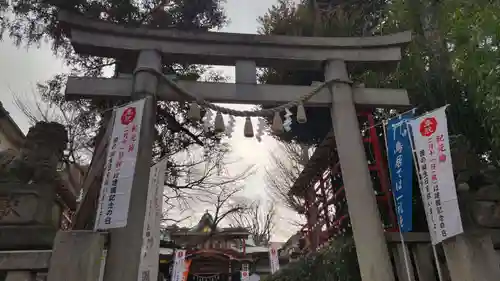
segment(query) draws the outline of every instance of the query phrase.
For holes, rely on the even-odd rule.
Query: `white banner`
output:
[[[106,162],[100,194],[99,204],[95,224],[95,229],[107,229],[125,227],[127,223],[129,205],[134,174],[144,105],[144,100],[140,100],[116,109],[115,110],[115,118],[111,135],[108,146]]]
[[[269,255],[271,274],[273,274],[279,270],[279,261],[278,252],[274,247],[270,247],[269,250]]]
[[[174,262],[171,275],[171,281],[182,281],[182,278],[185,266],[185,262],[186,250],[175,250],[175,255]]]
[[[432,112],[415,119],[409,122],[411,126],[418,163],[420,176],[420,189],[428,223],[432,242],[434,245],[448,238],[461,234],[463,230],[452,166],[451,153],[449,143],[448,131],[446,113],[446,107],[442,107]]]
[[[138,280],[141,281],[157,280],[158,272],[158,261],[160,245],[160,236],[161,234],[160,227],[162,215],[164,182],[166,163],[166,158],[158,163],[151,167],[150,172],[147,202],[147,211],[145,217],[143,233],[143,238],[142,253],[140,263]]]
[[[242,266],[240,280],[243,281],[249,281],[249,265],[247,263],[243,263]]]

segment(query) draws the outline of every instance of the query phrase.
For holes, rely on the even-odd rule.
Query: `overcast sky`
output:
[[[7,37],[0,45],[0,100],[23,131],[27,132],[29,125],[27,119],[18,109],[13,102],[12,92],[24,99],[29,99],[33,97],[33,90],[37,82],[44,81],[65,70],[62,62],[53,56],[47,44],[40,48],[22,49],[17,49]],[[246,139],[243,135],[243,120],[238,120],[234,135],[231,141],[233,152],[232,157],[242,158],[241,167],[252,164],[256,164],[259,170],[257,174],[248,180],[245,193],[250,197],[265,196],[266,192],[264,179],[264,169],[269,164],[268,159],[269,154],[276,146],[275,142],[269,137],[265,138],[263,142],[259,143],[254,139]],[[227,0],[225,7],[230,24],[222,30],[226,32],[249,33],[256,33],[258,27],[257,18],[265,13],[277,1],[273,0]],[[291,228],[288,222],[280,220],[274,239],[281,240],[286,240],[295,230]],[[222,70],[228,75],[234,76],[234,69],[229,67],[223,67]],[[287,218],[294,215],[281,209],[280,217]]]

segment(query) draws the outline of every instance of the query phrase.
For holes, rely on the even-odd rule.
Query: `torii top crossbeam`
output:
[[[219,65],[236,65],[236,84],[183,81],[177,82],[181,87],[210,101],[226,103],[271,104],[284,103],[298,98],[316,87],[310,86],[268,85],[257,85],[256,79],[255,66],[283,66],[319,70],[326,59],[341,59],[345,61],[370,62],[397,61],[401,58],[401,47],[411,40],[411,32],[403,32],[386,36],[356,38],[352,37],[332,38],[312,37],[275,36],[210,32],[184,32],[173,29],[161,30],[142,28],[132,28],[90,19],[62,11],[59,18],[71,39],[72,45],[77,53],[103,57],[109,57],[134,61],[141,50],[153,49],[160,51],[161,55],[170,62]],[[119,98],[129,96],[129,90],[132,84],[131,77],[103,78],[70,77],[67,84],[66,95],[68,99],[92,98],[98,95]],[[406,91],[401,89],[352,88],[356,105],[395,108],[410,105]],[[328,106],[332,103],[328,89],[324,89],[306,102],[311,106]],[[162,99],[177,100],[181,98],[171,88],[162,83],[157,93]]]
[[[65,12],[60,12],[58,19],[70,28],[71,41],[77,53],[99,56],[118,58],[147,49],[159,50],[163,56],[171,59],[175,57],[175,62],[183,62],[196,64],[219,65],[234,65],[239,60],[252,60],[256,62],[257,66],[266,67],[281,65],[303,68],[318,68],[326,59],[341,59],[345,61],[370,62],[397,61],[401,59],[401,47],[411,41],[411,32],[403,32],[385,36],[363,37],[316,37],[274,36],[213,32],[186,32],[173,29],[161,30],[141,27],[133,28],[91,19]]]

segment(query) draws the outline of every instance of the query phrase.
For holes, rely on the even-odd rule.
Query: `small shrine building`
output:
[[[270,274],[269,251],[267,246],[256,246],[250,237],[250,233],[247,228],[239,227],[229,227],[221,228],[214,225],[214,220],[212,215],[206,212],[201,218],[198,224],[193,227],[179,227],[174,225],[167,228],[162,235],[160,253],[160,262],[159,271],[165,280],[171,280],[170,276],[173,265],[173,254],[176,249],[186,249],[186,260],[189,265],[188,275],[186,281],[241,281],[241,271],[243,267],[248,267],[250,280],[258,280],[263,276]],[[289,261],[286,258],[281,264]]]

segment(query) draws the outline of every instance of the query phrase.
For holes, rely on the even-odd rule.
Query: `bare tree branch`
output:
[[[242,192],[244,185],[244,181],[256,172],[252,165],[243,168],[241,172],[235,174],[228,171],[226,167],[235,163],[238,161],[228,161],[227,157],[230,150],[227,148],[218,150],[202,151],[188,151],[182,154],[175,163],[168,163],[167,170],[177,173],[173,176],[167,172],[166,177],[165,184],[168,188],[164,195],[164,217],[169,218],[170,222],[183,221],[178,219],[185,212],[189,210],[193,210],[192,206],[196,205],[198,210],[203,206],[214,215],[214,227],[216,227],[231,214],[244,211],[249,205],[246,200],[240,198],[238,193]],[[175,217],[174,221],[170,218]],[[221,145],[218,147],[225,147]]]
[[[231,214],[231,220],[234,222],[230,225],[233,227],[242,227],[247,229],[251,234],[251,236],[256,246],[268,246],[271,238],[272,233],[275,227],[276,210],[274,202],[268,202],[263,207],[263,202],[257,201],[252,203],[248,209],[244,212],[236,212]]]
[[[229,184],[229,185],[218,187],[219,188],[197,190],[196,195],[191,194],[191,200],[197,204],[199,209],[201,206],[206,207],[206,211],[212,214],[213,222],[211,225],[210,232],[207,236],[203,236],[198,243],[204,243],[209,240],[210,240],[214,233],[218,232],[218,228],[223,222],[227,222],[228,219],[237,214],[248,212],[251,204],[246,199],[239,196],[239,193],[243,190],[244,185]],[[176,205],[171,202],[167,202],[167,207],[163,209],[171,208],[169,216],[170,215],[175,212]],[[178,219],[164,219],[164,222],[168,222],[176,224],[186,219],[187,218],[176,220]],[[167,199],[172,200],[173,196]],[[193,193],[194,189],[189,191]],[[183,196],[181,197],[185,199],[187,197]]]
[[[197,199],[201,202],[206,204],[211,205],[208,210],[212,211],[214,221],[211,232],[215,232],[217,228],[223,220],[230,217],[230,216],[248,211],[250,205],[246,199],[236,196],[243,190],[244,186],[242,185],[234,185],[219,188],[215,190],[207,191],[207,196],[202,198]]]
[[[270,169],[266,169],[266,175],[265,179],[267,184],[268,191],[273,199],[281,203],[286,207],[300,214],[303,213],[304,203],[303,199],[292,195],[290,195],[290,190],[303,168],[302,162],[303,154],[303,150],[301,146],[291,143],[280,143],[280,149],[276,152],[270,153],[272,166]]]
[[[15,104],[28,119],[30,125],[35,125],[38,121],[53,122],[57,122],[65,126],[68,133],[68,144],[62,160],[67,169],[70,165],[78,170],[82,174],[86,173],[82,166],[86,164],[90,158],[90,156],[88,152],[92,150],[89,145],[93,133],[78,126],[77,118],[79,118],[78,113],[70,107],[60,104],[51,103],[47,104],[37,98],[37,94],[33,93],[32,94],[31,102],[25,101],[18,95],[12,92]],[[74,173],[68,172],[67,175],[71,182],[77,182],[74,177]]]

